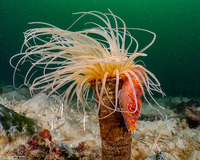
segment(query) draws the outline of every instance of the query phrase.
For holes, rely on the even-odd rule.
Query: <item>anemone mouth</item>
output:
[[[144,90],[143,85],[147,92],[158,106],[152,95],[152,91],[156,91],[164,95],[160,87],[160,83],[153,74],[140,64],[139,66],[135,60],[138,56],[147,56],[143,52],[151,46],[154,42],[156,37],[155,33],[144,29],[136,28],[127,28],[123,20],[119,17],[115,15],[110,11],[110,13],[103,13],[95,11],[89,12],[80,12],[81,15],[66,31],[50,24],[39,22],[34,22],[37,24],[44,25],[46,27],[30,29],[24,33],[25,40],[20,53],[11,58],[10,63],[14,68],[13,82],[15,79],[16,72],[20,70],[20,66],[29,61],[31,65],[26,74],[24,80],[25,85],[29,86],[30,90],[33,95],[38,91],[40,93],[49,91],[48,97],[53,93],[56,93],[61,96],[66,107],[71,104],[70,103],[75,95],[76,96],[78,109],[82,104],[82,112],[85,116],[85,107],[89,107],[87,101],[91,91],[91,85],[94,85],[96,89],[100,82],[102,86],[101,91],[98,91],[99,106],[104,105],[101,100],[103,92],[106,92],[106,82],[115,80],[115,102],[111,104],[114,106],[113,111],[117,111],[118,96],[119,88],[119,81],[124,78],[126,78],[130,81],[133,76],[140,81],[140,87]],[[92,22],[86,22],[95,26],[94,27],[80,31],[72,32],[68,30],[80,19],[87,15],[90,15],[95,17],[101,21],[103,25]],[[129,30],[137,30],[144,31],[153,35],[152,41],[142,49],[139,52],[139,42],[130,34]],[[38,76],[33,79],[36,68],[41,68],[43,72],[41,76]],[[21,56],[16,65],[12,65],[12,59]],[[58,93],[57,90],[67,85],[69,86],[62,93]],[[129,52],[133,43],[135,44],[135,48],[133,52]],[[134,87],[132,84],[132,88],[134,92]],[[144,99],[150,104],[147,99],[147,98]],[[145,94],[142,96],[146,97]]]

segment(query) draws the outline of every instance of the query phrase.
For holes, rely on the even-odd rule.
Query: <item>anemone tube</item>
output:
[[[119,17],[115,15],[110,11],[110,13],[103,13],[95,11],[89,12],[80,12],[81,16],[66,30],[61,29],[55,26],[46,23],[38,22],[33,23],[43,25],[46,27],[30,29],[24,33],[25,39],[20,53],[12,57],[10,62],[14,69],[13,81],[15,81],[16,72],[20,70],[20,66],[27,62],[32,64],[26,73],[23,84],[28,85],[32,95],[47,92],[49,97],[54,92],[62,97],[66,112],[74,96],[77,101],[77,108],[83,116],[87,115],[86,109],[90,107],[87,102],[91,95],[90,93],[94,94],[97,107],[97,115],[99,119],[102,144],[102,159],[130,159],[131,155],[131,131],[135,129],[135,124],[139,115],[141,104],[140,96],[143,96],[149,105],[153,108],[146,97],[146,93],[150,96],[155,103],[162,108],[152,96],[152,91],[160,92],[164,97],[164,94],[160,87],[160,84],[156,77],[142,65],[134,60],[139,56],[147,56],[143,52],[151,46],[154,42],[156,37],[155,33],[144,29],[136,28],[127,28],[123,20]],[[146,32],[153,35],[152,41],[138,52],[139,45],[137,40],[130,34],[129,30],[137,30]],[[101,21],[100,23],[90,22],[85,23],[95,27],[80,31],[72,32],[68,30],[86,15],[94,16]],[[35,77],[35,68],[43,68],[43,75]],[[14,58],[21,56],[16,65],[12,64]],[[68,86],[63,92],[59,93],[59,89],[64,87]],[[133,43],[135,47],[134,52],[130,49]]]

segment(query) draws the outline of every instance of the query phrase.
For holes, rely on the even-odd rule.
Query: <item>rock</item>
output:
[[[5,93],[4,96],[7,97],[8,100],[12,101],[16,100],[14,101],[25,100],[26,100],[26,97],[18,92],[19,91],[13,91],[11,92]]]
[[[0,121],[1,131],[3,135],[8,137],[12,139],[13,138],[15,137],[17,133],[22,132],[29,132],[27,133],[31,134],[35,133],[36,129],[36,127],[33,121],[32,120],[18,114],[12,110],[7,108],[0,104]]]
[[[140,120],[149,121],[154,121],[168,119],[168,117],[170,117],[174,116],[173,111],[171,111],[171,110],[167,108],[163,109],[155,105],[154,104],[151,108],[148,103],[145,102],[145,104],[144,102],[141,108],[141,116],[139,118]]]
[[[188,123],[191,129],[192,128],[200,127],[200,111],[199,111],[193,106],[191,107],[189,107],[185,109],[185,114],[188,120]]]
[[[142,133],[140,132],[145,133],[147,134],[148,132],[149,134],[152,133],[158,133],[162,132],[162,136],[163,135],[170,137],[172,136],[172,133],[170,132],[176,133],[176,128],[177,120],[175,119],[168,119],[170,120],[160,121],[162,120],[152,122],[148,121],[144,122],[146,121],[139,121],[139,124],[141,125],[136,125],[137,133],[136,131],[135,135]]]
[[[56,144],[61,150],[65,150],[64,151],[69,153],[70,154],[74,154],[73,150],[65,143],[61,142],[57,142]]]
[[[40,113],[43,108],[39,106],[41,106],[41,103],[46,103],[45,98],[46,100],[47,95],[44,93],[41,94],[32,98],[24,103],[23,106],[24,110],[25,109],[30,111],[28,112],[33,111],[37,113]]]

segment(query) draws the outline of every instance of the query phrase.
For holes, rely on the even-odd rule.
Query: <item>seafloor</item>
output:
[[[132,134],[133,139],[132,146],[132,160],[156,160],[160,159],[167,160],[200,160],[200,98],[193,99],[185,97],[165,97],[163,98],[157,98],[158,103],[162,105],[166,108],[165,110],[159,109],[163,116],[144,102],[142,106],[141,115],[139,122],[141,124],[136,126],[136,130]],[[28,89],[24,88],[17,90],[10,86],[0,87],[0,104],[7,108],[21,115],[34,120],[34,124],[33,128],[36,133],[45,129],[49,130],[54,144],[62,143],[69,147],[68,150],[69,154],[74,154],[74,158],[81,159],[100,159],[100,149],[101,151],[98,119],[96,117],[96,113],[95,109],[86,116],[84,117],[78,113],[75,101],[67,110],[67,115],[65,116],[61,99],[58,95],[53,95],[46,99],[47,95],[44,93],[32,98],[29,93]],[[30,139],[33,136],[24,125],[22,130],[17,129],[16,124],[12,125],[10,121],[7,122],[12,126],[6,128],[1,121],[0,138],[0,159],[26,159],[31,153],[33,158],[35,148],[39,149],[39,146],[30,148]],[[20,147],[24,146],[23,153],[19,154]],[[0,122],[4,116],[2,111],[0,117]],[[95,102],[91,102],[90,106],[95,106]],[[24,153],[29,149],[28,155]],[[46,144],[46,149],[50,144]],[[29,142],[29,146],[27,146],[27,142]]]

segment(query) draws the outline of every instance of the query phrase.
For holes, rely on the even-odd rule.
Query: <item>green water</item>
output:
[[[160,81],[163,89],[167,95],[177,96],[200,97],[200,15],[200,0],[123,0],[106,0],[45,0],[0,0],[0,45],[1,43],[0,52],[1,59],[0,68],[0,79],[1,83],[12,84],[12,75],[13,69],[10,67],[9,62],[10,57],[19,52],[23,41],[23,32],[30,28],[38,26],[28,25],[28,22],[36,22],[40,21],[50,23],[64,29],[68,28],[74,21],[78,16],[71,13],[82,11],[94,11],[108,12],[108,8],[115,14],[121,17],[126,23],[128,27],[137,27],[151,30],[157,34],[156,42],[146,52],[149,56],[142,59],[146,65],[147,68],[155,74]],[[148,38],[142,32],[138,42],[143,46],[148,43]],[[77,26],[72,29],[75,30],[82,30],[83,26]]]

